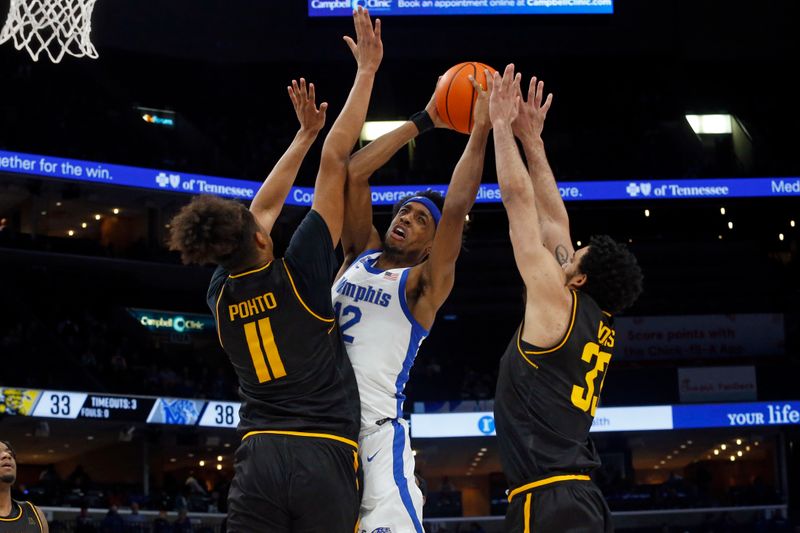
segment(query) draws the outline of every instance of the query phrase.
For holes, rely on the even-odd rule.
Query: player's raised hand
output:
[[[507,125],[511,125],[518,115],[520,99],[519,90],[519,86],[521,79],[521,74],[515,74],[513,63],[506,66],[502,77],[499,72],[495,72],[493,78],[493,84],[489,100],[489,113],[492,124],[496,127],[501,124]]]
[[[436,92],[435,90],[425,108],[426,111],[434,123],[436,128],[446,128],[451,129],[446,122],[443,121],[439,115],[436,103]],[[437,81],[437,87],[438,85],[438,81],[442,79],[440,75]]]
[[[302,131],[316,136],[324,126],[326,118],[326,112],[328,105],[325,101],[317,109],[315,101],[315,87],[313,83],[306,85],[306,79],[300,78],[299,84],[296,80],[292,80],[292,84],[287,89]]]
[[[544,82],[540,80],[535,76],[531,78],[528,92],[527,101],[521,99],[518,116],[512,125],[514,135],[524,142],[535,139],[540,137],[542,132],[547,113],[551,106],[553,98],[553,93],[548,94],[546,99],[543,98],[544,94]],[[520,88],[519,94],[520,98],[522,97]]]
[[[350,36],[344,36],[345,41],[351,50],[357,62],[359,70],[372,73],[376,72],[381,62],[383,55],[383,47],[381,37],[381,23],[380,19],[376,19],[374,29],[368,11],[359,6],[353,13],[353,17],[356,34],[356,38],[355,42]]]
[[[488,69],[484,69],[484,72],[487,86],[486,90],[473,76],[469,75],[469,79],[472,84],[477,96],[473,113],[473,128],[484,127],[490,129],[492,125],[489,115],[489,95],[491,94],[493,83],[493,79]]]

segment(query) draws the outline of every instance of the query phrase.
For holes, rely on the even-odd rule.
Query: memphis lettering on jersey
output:
[[[391,294],[384,293],[383,289],[376,290],[370,285],[365,287],[357,284],[352,283],[343,278],[339,282],[335,288],[336,292],[354,299],[355,303],[362,301],[388,308],[391,301]]]

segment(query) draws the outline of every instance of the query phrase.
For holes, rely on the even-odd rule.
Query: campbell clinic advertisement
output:
[[[748,357],[785,354],[784,316],[780,314],[735,314],[731,315],[698,315],[647,317],[621,317],[615,320],[616,337],[618,344],[615,350],[615,358],[633,360],[696,359],[727,359],[733,357]]]

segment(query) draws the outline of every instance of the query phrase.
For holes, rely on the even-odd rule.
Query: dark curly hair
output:
[[[430,199],[442,212],[444,204],[444,196],[438,192],[429,189],[427,190],[404,196],[393,205],[392,214],[392,219],[396,216],[400,209],[407,200],[415,196],[421,196]]]
[[[215,263],[230,271],[243,267],[255,259],[256,251],[252,238],[258,227],[252,214],[242,203],[209,195],[196,196],[188,205],[183,207],[170,223],[171,228],[168,243],[170,250],[179,251],[184,264],[195,263],[200,264]]]
[[[15,460],[16,458],[16,454],[10,442],[4,440],[0,440],[0,443],[4,444],[8,449],[11,455]]]
[[[579,271],[586,275],[586,281],[581,290],[591,296],[602,309],[613,314],[619,313],[633,304],[641,293],[643,288],[643,275],[635,257],[628,249],[626,245],[618,243],[607,235],[591,236],[588,250],[580,262]]]

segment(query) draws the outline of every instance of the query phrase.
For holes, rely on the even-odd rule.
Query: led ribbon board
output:
[[[566,14],[613,14],[613,0],[308,0],[308,13],[310,17],[342,17],[351,16],[353,9],[360,6],[368,9],[373,16],[382,16],[477,15],[519,15]]]
[[[0,386],[0,415],[71,419],[103,419],[140,423],[210,427],[235,428],[239,422],[240,402],[211,401],[202,399],[116,395],[32,389]],[[800,425],[800,401],[777,401],[769,402],[642,406],[597,408],[591,432],[643,431],[726,427],[755,427],[789,425]],[[496,436],[493,412],[473,412],[467,413],[411,414],[411,432],[413,438],[439,438]]]
[[[0,150],[0,171],[17,175],[130,187],[167,192],[193,194],[211,194],[243,200],[252,200],[261,183],[253,181],[111,164]],[[765,197],[800,197],[800,177],[761,177],[757,178],[732,178],[677,180],[636,180],[559,182],[559,190],[564,201],[653,200],[748,198]],[[372,200],[374,205],[392,205],[401,197],[428,189],[445,193],[448,187],[443,184],[420,184],[414,185],[372,187]],[[313,187],[293,187],[286,201],[287,205],[310,207],[313,200]],[[501,198],[498,184],[481,184],[477,196],[476,203],[501,203]]]

